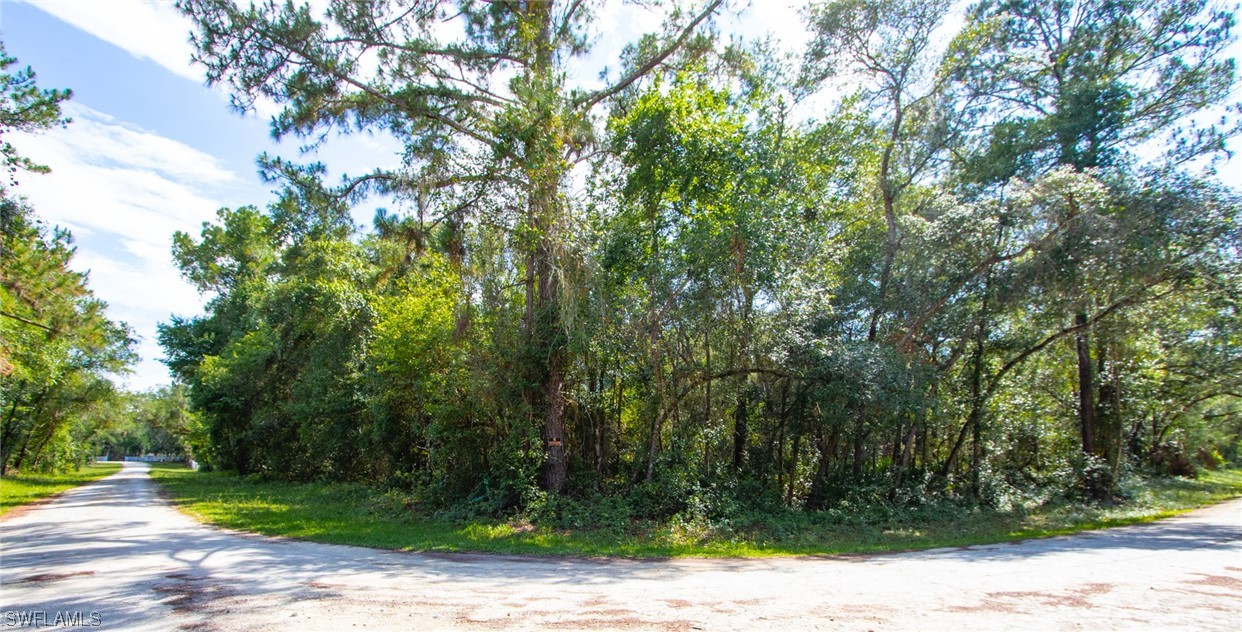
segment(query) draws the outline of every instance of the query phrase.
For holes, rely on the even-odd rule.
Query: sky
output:
[[[258,177],[254,159],[263,151],[300,160],[325,162],[331,174],[367,172],[399,161],[400,148],[390,139],[360,135],[332,138],[315,155],[299,156],[297,140],[277,143],[270,138],[268,123],[276,105],[261,102],[254,113],[240,115],[230,109],[226,92],[206,85],[202,68],[191,64],[190,23],[175,11],[172,0],[0,0],[0,34],[9,55],[34,68],[41,88],[71,88],[75,94],[63,112],[74,120],[69,126],[34,135],[12,134],[11,141],[23,155],[52,168],[51,175],[24,175],[15,193],[26,196],[42,219],[71,229],[77,246],[74,268],[89,272],[90,288],[109,305],[110,317],[128,323],[140,339],[140,362],[131,374],[117,378],[128,388],[142,390],[171,382],[156,337],[157,325],[174,315],[191,316],[201,313],[206,299],[179,275],[171,256],[171,237],[176,230],[196,235],[220,207],[264,206],[276,196]],[[660,15],[608,0],[598,14],[599,37],[591,54],[572,67],[570,80],[586,87],[600,86],[599,70],[614,66],[625,43],[660,27]],[[809,38],[797,14],[802,0],[735,0],[718,22],[723,33],[754,37],[770,34],[785,49],[798,51]],[[1221,170],[1225,181],[1242,182],[1241,159]],[[372,203],[354,210],[355,221],[368,226],[376,206]]]

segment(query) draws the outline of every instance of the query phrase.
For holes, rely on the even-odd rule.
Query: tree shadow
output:
[[[342,595],[365,596],[367,587],[411,587],[426,595],[435,595],[437,585],[474,586],[480,590],[523,592],[534,586],[605,592],[614,584],[639,580],[658,588],[660,583],[698,575],[707,583],[713,574],[743,572],[848,574],[847,565],[946,560],[969,562],[1024,561],[1064,552],[1121,550],[1176,551],[1206,548],[1235,551],[1242,534],[1242,524],[1219,524],[1187,517],[1163,522],[1017,543],[845,558],[638,560],[394,551],[258,536],[198,524],[167,504],[141,464],[128,464],[121,473],[66,493],[54,502],[0,526],[0,582],[5,610],[99,611],[108,627],[131,629],[167,629],[167,617],[186,619],[189,626],[205,625],[217,608],[235,598],[265,598],[268,603],[287,604]]]

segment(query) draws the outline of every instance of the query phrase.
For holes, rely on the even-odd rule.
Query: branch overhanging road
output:
[[[162,501],[143,464],[127,464],[121,473],[70,491],[54,501],[0,522],[0,629],[22,613],[82,613],[85,622],[95,612],[105,630],[287,630],[498,628],[503,629],[693,629],[958,630],[1159,629],[1236,630],[1242,627],[1242,499],[1152,524],[1018,543],[885,555],[803,559],[644,561],[417,554],[259,537],[200,525]]]

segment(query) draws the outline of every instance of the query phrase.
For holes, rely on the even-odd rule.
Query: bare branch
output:
[[[6,312],[0,311],[0,316],[6,317],[20,322],[29,325],[43,329],[51,333],[59,333],[59,329],[31,320]]]
[[[682,46],[699,25],[718,9],[724,0],[712,0],[694,20],[682,30],[679,36],[646,62],[613,85],[589,94],[576,101],[574,106],[589,109],[601,101],[621,92],[635,82],[648,74]]]

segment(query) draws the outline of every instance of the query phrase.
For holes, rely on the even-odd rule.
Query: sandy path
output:
[[[830,559],[615,561],[401,553],[249,536],[199,525],[160,500],[143,464],[127,464],[121,473],[69,492],[58,499],[0,523],[0,629],[11,625],[22,613],[45,612],[50,624],[58,613],[79,614],[86,624],[94,612],[105,629],[304,630],[489,628],[508,629],[671,629],[980,630],[1135,629],[1242,630],[1242,501],[1234,501],[1160,523],[1029,542],[903,554]]]

